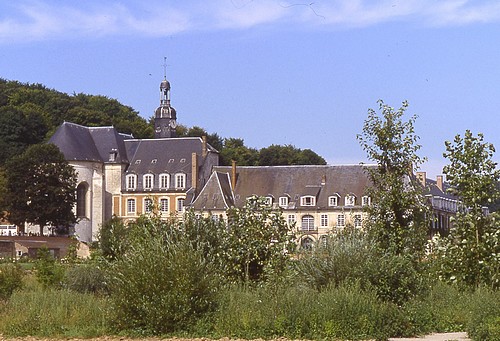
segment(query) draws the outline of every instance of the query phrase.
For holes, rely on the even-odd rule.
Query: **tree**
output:
[[[368,170],[372,185],[368,192],[372,199],[372,205],[368,207],[369,219],[367,226],[370,234],[381,249],[397,255],[412,255],[417,259],[423,254],[426,239],[427,223],[425,218],[427,209],[422,187],[412,173],[425,161],[417,153],[421,147],[417,142],[419,138],[414,131],[415,114],[405,121],[404,116],[409,104],[403,101],[401,108],[396,110],[378,100],[380,115],[373,109],[368,109],[368,116],[364,123],[363,133],[357,136],[362,147],[367,153],[370,160],[375,162],[377,166]]]
[[[74,169],[68,164],[63,155],[55,145],[51,144],[31,145],[23,154],[14,157],[6,163],[5,170],[7,181],[7,200],[6,207],[9,221],[22,228],[25,222],[40,225],[40,234],[43,234],[44,227],[48,224],[57,228],[64,228],[76,222],[76,218],[73,212],[73,208],[76,201],[76,174]]]
[[[309,165],[325,165],[326,161],[320,156],[309,149],[302,150],[292,145],[287,145],[283,146],[274,144],[266,148],[262,148],[260,151],[259,160],[259,165],[264,166],[287,165],[300,165],[304,164]]]
[[[247,281],[252,280],[256,281],[263,280],[263,275],[266,268],[272,268],[276,273],[285,270],[288,258],[288,253],[294,247],[293,236],[289,233],[290,229],[280,210],[273,208],[266,203],[265,198],[253,197],[247,199],[245,206],[241,208],[232,208],[227,211],[228,221],[226,245],[224,255],[233,272],[230,276],[237,279]]]
[[[446,165],[443,170],[450,185],[450,192],[459,197],[462,202],[462,211],[457,214],[448,238],[437,241],[437,250],[438,258],[441,262],[438,273],[447,281],[455,282],[463,286],[477,286],[482,283],[496,288],[500,287],[500,237],[499,214],[488,215],[484,213],[484,207],[500,197],[497,185],[500,178],[500,171],[496,169],[496,163],[492,160],[495,150],[494,146],[490,143],[484,142],[483,134],[473,135],[470,130],[466,130],[464,137],[456,135],[453,142],[445,141],[446,151],[443,155],[449,159],[450,164]]]
[[[220,150],[220,165],[231,165],[233,159],[239,166],[253,166],[258,164],[259,153],[256,149],[247,147],[244,144],[244,140],[239,138],[225,138],[224,141],[224,146],[222,150]]]

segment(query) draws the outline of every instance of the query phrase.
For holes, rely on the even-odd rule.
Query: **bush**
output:
[[[55,338],[60,337],[71,338],[75,337],[82,338],[96,337],[108,334],[107,321],[109,314],[107,307],[108,303],[106,299],[88,294],[82,294],[64,290],[47,289],[27,292],[23,291],[15,292],[5,306],[0,317],[0,335],[21,337],[25,336],[48,337]]]
[[[132,331],[136,333],[156,335],[190,329],[196,321],[215,308],[217,283],[216,273],[200,249],[173,226],[156,219],[142,219],[130,226],[129,246],[126,254],[116,260],[110,267],[109,276],[111,299],[115,314],[115,324],[118,329]]]
[[[64,267],[57,263],[56,259],[51,255],[49,249],[45,246],[38,249],[37,254],[37,259],[35,263],[36,276],[38,281],[44,288],[55,287],[61,287],[64,277]]]
[[[471,303],[471,313],[469,323],[467,326],[467,331],[470,337],[476,340],[495,341],[500,339],[500,291],[495,291],[483,288],[479,288],[472,296]]]
[[[20,289],[23,285],[22,281],[24,276],[24,272],[20,266],[16,264],[9,263],[0,264],[0,300],[4,300],[9,298],[15,290]]]
[[[107,291],[107,287],[105,277],[105,273],[95,264],[88,263],[86,264],[78,264],[71,267],[66,270],[64,281],[64,287],[65,287],[71,290],[83,293],[104,293]]]

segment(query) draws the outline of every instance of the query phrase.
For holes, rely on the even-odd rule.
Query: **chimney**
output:
[[[443,190],[443,177],[442,175],[438,175],[436,181],[436,185],[442,192]]]
[[[203,158],[207,156],[207,138],[206,136],[202,136],[202,156]]]
[[[326,185],[326,176],[325,173],[322,177],[321,181],[321,185],[323,186]]]
[[[416,176],[418,181],[425,187],[426,185],[426,172],[416,172]]]
[[[196,192],[196,190],[198,186],[198,170],[197,155],[196,153],[192,153],[191,171],[192,175],[192,188],[194,188]]]
[[[236,161],[234,160],[232,160],[232,165],[231,182],[232,189],[234,192],[236,185],[236,178],[237,174],[236,169]]]

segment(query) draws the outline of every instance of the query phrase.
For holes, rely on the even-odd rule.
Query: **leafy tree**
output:
[[[55,145],[51,144],[31,145],[23,154],[16,156],[9,160],[5,166],[7,181],[7,199],[6,208],[9,213],[8,220],[22,228],[25,222],[40,225],[40,234],[43,234],[44,227],[49,224],[55,227],[66,227],[76,222],[73,208],[76,201],[76,174],[74,169],[68,164],[63,155]]]
[[[468,129],[464,136],[456,135],[453,142],[445,141],[446,151],[444,155],[451,162],[442,169],[450,185],[450,192],[459,197],[462,202],[462,211],[456,215],[449,237],[437,242],[437,252],[440,262],[439,273],[446,281],[455,282],[463,286],[476,286],[480,284],[485,284],[496,288],[500,287],[500,215],[496,213],[491,215],[484,214],[484,207],[500,197],[497,185],[500,178],[500,171],[496,169],[496,163],[492,160],[495,150],[494,146],[490,143],[485,142],[482,133],[475,136]]]
[[[239,166],[252,166],[257,165],[259,157],[259,153],[256,149],[247,147],[244,144],[244,140],[239,138],[225,138],[224,141],[224,146],[220,153],[220,165],[231,165],[233,159]]]
[[[64,278],[64,269],[61,264],[59,264],[50,252],[50,250],[45,246],[43,246],[37,250],[37,259],[35,263],[34,269],[36,270],[36,277],[39,283],[45,288],[53,287],[57,287],[61,285]]]
[[[178,134],[178,136],[195,137],[201,137],[206,136],[207,140],[208,143],[217,150],[220,151],[223,147],[223,139],[216,133],[209,134],[206,130],[198,126],[194,126],[190,128],[189,128],[184,132],[181,128],[177,130]]]
[[[321,157],[309,149],[302,150],[292,145],[287,145],[283,146],[274,144],[266,148],[262,148],[260,151],[259,160],[259,165],[264,166],[287,165],[299,165],[303,164],[308,165],[313,165],[317,164],[321,165],[325,165],[326,161]]]
[[[288,253],[294,248],[293,237],[290,233],[290,229],[279,209],[272,208],[266,203],[265,198],[254,197],[248,199],[243,208],[232,208],[227,211],[228,229],[224,256],[232,269],[230,277],[247,281],[252,280],[256,281],[263,280],[264,271],[267,267],[279,272],[285,270],[288,258]]]
[[[379,99],[380,115],[373,109],[368,109],[368,115],[363,127],[363,133],[357,136],[362,147],[367,153],[370,160],[376,163],[377,167],[367,169],[372,185],[368,191],[372,199],[372,205],[367,208],[369,216],[367,227],[371,235],[382,250],[398,255],[410,255],[417,259],[421,257],[425,247],[427,226],[426,217],[427,206],[421,186],[413,175],[414,171],[426,160],[417,154],[421,147],[417,142],[419,138],[414,131],[415,114],[405,122],[404,115],[408,107],[408,102],[403,102],[401,108],[395,110]]]

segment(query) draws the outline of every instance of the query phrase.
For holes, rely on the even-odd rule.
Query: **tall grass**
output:
[[[87,338],[105,335],[109,332],[107,320],[109,312],[107,308],[108,304],[107,299],[90,294],[79,293],[66,290],[46,289],[48,290],[20,291],[14,292],[7,303],[3,306],[0,316],[0,334],[7,336],[26,336],[30,335],[41,337],[82,337]]]

